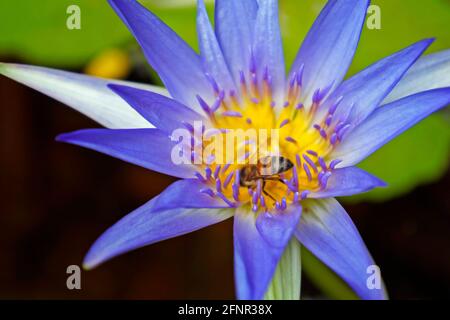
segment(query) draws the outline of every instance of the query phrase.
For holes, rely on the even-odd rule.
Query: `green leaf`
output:
[[[131,35],[106,1],[78,0],[42,0],[38,1],[32,0],[2,0],[0,4],[0,11],[2,15],[0,22],[0,29],[2,33],[0,40],[0,53],[4,56],[16,57],[29,63],[56,67],[75,68],[83,65],[96,54],[105,49],[121,45],[132,41]],[[78,5],[81,13],[81,29],[68,30],[66,22],[70,15],[66,11],[70,5]]]
[[[271,283],[265,297],[266,300],[300,300],[301,276],[301,246],[297,239],[293,237],[286,249],[278,265]]]

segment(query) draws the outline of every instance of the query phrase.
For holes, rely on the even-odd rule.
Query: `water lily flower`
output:
[[[84,265],[89,269],[125,252],[200,229],[234,217],[234,261],[236,293],[238,299],[262,299],[267,292],[281,259],[291,244],[304,246],[345,281],[361,299],[387,299],[384,285],[374,289],[367,285],[367,269],[375,264],[353,222],[335,197],[350,196],[386,185],[381,180],[355,166],[382,146],[412,126],[450,103],[450,50],[420,57],[434,40],[422,40],[379,61],[353,76],[343,80],[355,54],[370,0],[329,0],[303,42],[290,71],[286,74],[278,17],[277,0],[215,0],[215,27],[210,22],[203,1],[199,0],[197,20],[200,54],[194,51],[166,25],[138,2],[127,0],[109,0],[110,4],[135,36],[151,66],[157,71],[167,90],[146,85],[95,78],[62,71],[23,65],[1,64],[1,73],[63,102],[104,125],[108,129],[89,129],[61,135],[58,140],[89,148],[155,171],[180,178],[158,196],[126,216],[105,232],[94,244],[85,258]],[[233,162],[222,164],[211,158],[208,163],[173,163],[172,153],[178,142],[170,138],[176,128],[191,128],[197,120],[216,130],[216,134],[226,134],[227,129],[279,129],[280,156],[292,166],[273,180],[255,182],[253,188],[242,184],[243,166]]]

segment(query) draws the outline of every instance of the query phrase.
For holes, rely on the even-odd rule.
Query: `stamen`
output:
[[[211,114],[211,110],[208,104],[198,95],[196,95],[196,97],[201,107],[205,112],[205,113],[209,115]]]
[[[206,189],[202,189],[201,188],[200,193],[206,194],[213,198],[215,197],[215,195],[214,191],[208,188],[204,188]]]
[[[277,201],[276,200],[275,206],[276,210],[281,210],[281,206],[279,202]]]
[[[234,175],[234,172],[230,172],[226,177],[226,178],[223,185],[224,188],[227,188],[232,179]]]
[[[337,143],[338,137],[336,133],[333,133],[330,139],[330,143],[333,145],[335,145]]]
[[[299,154],[296,154],[296,162],[298,167],[302,167],[301,166],[302,163],[301,158]]]
[[[291,181],[285,179],[285,180],[282,181],[286,184],[286,185],[290,191],[295,192],[299,191],[297,190],[299,189],[295,187],[295,185],[290,182]]]
[[[307,164],[305,162],[303,165],[303,168],[305,171],[309,181],[312,181],[312,175],[310,170]]]
[[[191,124],[184,121],[182,121],[182,125],[189,131],[190,131],[191,134],[194,133],[194,128]]]
[[[235,170],[234,181],[234,187],[235,185],[238,189],[240,185],[240,170]]]
[[[297,190],[299,186],[298,175],[297,166],[294,166],[293,169],[293,183],[296,188]]]
[[[330,114],[331,115],[328,115],[325,121],[325,125],[328,127],[331,125],[333,118],[334,117]]]
[[[320,180],[320,184],[322,189],[325,189],[327,185],[328,181],[332,174],[331,172],[326,172],[322,177]]]
[[[318,153],[312,150],[307,150],[307,152],[310,156],[311,155],[315,157],[318,157]]]
[[[337,167],[336,166],[342,162],[342,160],[338,159],[334,159],[336,160],[331,161],[330,165],[330,169],[333,170]]]
[[[336,126],[334,131],[337,133],[338,132],[346,125],[347,125],[347,123],[342,121],[340,121]]]
[[[303,108],[304,108],[304,104],[302,103],[298,103],[296,107],[297,110],[299,110]]]
[[[216,81],[210,74],[206,73],[205,74],[205,75],[208,81],[209,81],[213,88],[216,93],[219,93],[220,89]]]
[[[260,203],[261,207],[266,207],[265,197],[261,195],[260,198]]]
[[[256,192],[254,192],[252,196],[252,203],[255,205],[257,205],[259,200],[259,198]]]
[[[287,202],[285,197],[283,197],[281,204],[281,210],[286,210],[287,206]]]
[[[233,199],[238,202],[239,200],[239,186],[238,186],[234,184],[233,185],[232,187],[233,191]]]
[[[222,116],[229,117],[242,118],[243,116],[240,112],[234,111],[226,111],[222,113]]]
[[[280,129],[287,125],[290,121],[289,119],[284,119],[286,120],[283,120],[279,127]]]
[[[232,202],[228,199],[227,199],[225,195],[220,192],[218,192],[217,195],[219,197],[230,207],[236,207],[236,204]]]
[[[351,127],[351,124],[348,124],[346,125],[341,129],[337,132],[338,137],[339,141],[343,141],[342,140],[344,136],[348,131]]]
[[[252,120],[249,118],[246,119],[247,124],[251,125],[252,124]]]
[[[323,158],[324,157],[319,157],[318,160],[321,167],[323,171],[327,171],[327,167],[326,163]]]
[[[305,154],[303,154],[303,158],[316,173],[318,173],[318,169],[316,165],[312,159],[310,158]]]
[[[305,200],[311,192],[308,190],[306,190],[302,192],[300,198],[302,199],[300,200]]]
[[[220,173],[221,167],[221,165],[218,165],[215,170],[214,173],[214,178],[217,179],[218,179]]]
[[[226,173],[227,169],[228,170],[231,165],[231,163],[227,163],[223,168],[222,173]]]
[[[205,172],[206,176],[206,180],[210,180],[212,175],[212,171],[210,167],[206,167]]]
[[[285,139],[286,141],[294,144],[297,145],[298,143],[295,139],[289,136],[288,135]]]
[[[293,200],[294,203],[298,203],[300,201],[300,197],[299,192],[295,192]]]
[[[200,182],[205,182],[207,181],[200,172],[195,172],[195,174],[194,174]]]
[[[302,64],[297,72],[296,81],[297,79],[297,84],[300,88],[303,84],[303,79],[304,69],[305,65],[303,64]]]
[[[216,180],[216,190],[217,192],[221,192],[222,190],[222,186],[220,178]]]
[[[222,90],[219,94],[218,98],[216,100],[211,108],[211,112],[213,113],[217,111],[219,109],[223,102],[225,96],[225,92]]]
[[[335,112],[337,108],[342,101],[344,97],[342,96],[340,96],[330,108],[328,112],[330,115],[334,115]]]

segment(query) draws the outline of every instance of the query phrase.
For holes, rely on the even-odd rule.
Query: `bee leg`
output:
[[[267,196],[273,200],[275,202],[277,202],[275,198],[265,190],[266,181],[263,181],[262,190],[263,194]]]
[[[267,181],[275,181],[279,182],[283,184],[285,184],[285,183],[281,178],[277,177],[264,177],[264,180]]]

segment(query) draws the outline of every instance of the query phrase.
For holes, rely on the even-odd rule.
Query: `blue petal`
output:
[[[221,49],[215,34],[206,10],[205,5],[203,0],[198,0],[197,23],[197,29],[199,40],[200,54],[205,68],[210,76],[216,81],[220,88],[224,90],[227,94],[231,90],[236,90],[234,82],[229,71],[228,67]]]
[[[149,128],[154,127],[143,118],[125,102],[107,88],[108,83],[120,84],[162,94],[168,95],[168,92],[163,88],[144,84],[99,78],[60,70],[28,65],[0,63],[0,73],[10,78],[45,94],[63,103],[89,117],[104,126],[111,129]]]
[[[250,68],[251,55],[254,29],[258,7],[256,0],[216,0],[215,21],[216,34],[228,65],[230,71],[237,84],[240,80],[239,75],[240,71],[248,72]]]
[[[212,102],[213,97],[213,93],[211,85],[204,74],[200,58],[178,35],[159,19],[144,7],[136,1],[122,0],[109,0],[110,4],[135,36],[151,66],[155,69],[158,74],[173,98],[196,110],[201,111],[196,99],[196,94],[200,95],[209,102]]]
[[[412,66],[401,80],[400,82],[383,102],[383,105],[410,95],[429,90],[440,88],[450,87],[450,50],[446,50],[430,54],[422,57]]]
[[[107,86],[110,88],[121,97],[143,117],[151,123],[157,128],[165,132],[170,134],[175,130],[185,128],[182,123],[187,123],[191,124],[195,121],[201,121],[203,125],[207,122],[205,118],[191,109],[172,99],[147,91],[125,86],[112,84]]]
[[[269,213],[262,213],[256,218],[254,213],[248,209],[240,208],[236,210],[234,224],[235,277],[235,282],[238,299],[245,300],[259,300],[263,298],[269,285],[279,261],[298,223],[301,213],[301,206],[291,206],[286,212],[276,213],[272,215]]]
[[[343,142],[336,147],[331,156],[343,160],[338,166],[342,167],[355,165],[400,134],[419,122],[431,114],[450,104],[450,88],[443,88],[428,91],[416,94],[391,103],[377,109],[370,117],[354,130],[350,132]]]
[[[303,43],[292,67],[290,78],[304,66],[303,78],[305,106],[309,106],[315,90],[319,89],[324,90],[332,85],[332,89],[341,83],[351,63],[358,44],[366,13],[369,2],[369,0],[330,0],[326,5],[310,30]]]
[[[385,187],[387,183],[361,169],[354,167],[347,167],[349,168],[338,169],[333,171],[328,181],[326,189],[313,193],[308,196],[310,198],[324,198],[337,197],[350,196],[366,192],[378,187]]]
[[[278,102],[278,105],[282,105],[285,92],[285,69],[283,49],[278,16],[278,0],[264,0],[259,2],[259,8],[256,20],[254,39],[254,55],[258,73],[261,79],[266,71],[266,68],[271,79],[274,101]]]
[[[120,130],[98,129],[87,129],[61,135],[57,137],[58,141],[65,142],[85,147],[155,171],[165,174],[181,178],[194,178],[196,167],[190,164],[175,164],[171,159],[172,153],[177,144],[165,133],[157,129],[126,129]]]
[[[381,104],[384,99],[392,90],[408,70],[433,41],[432,39],[426,39],[396,53],[372,65],[344,82],[338,87],[321,107],[317,115],[316,119],[323,118],[325,114],[329,109],[337,100],[342,99],[337,108],[334,115],[334,124],[341,121],[351,124],[353,128],[363,121]]]
[[[195,179],[188,179],[184,180],[181,180],[174,183],[170,186],[161,194],[159,196],[154,205],[154,210],[166,210],[180,208],[229,208],[229,205],[218,197],[212,197],[208,194],[202,193],[202,190],[207,189],[209,186]]]
[[[339,203],[333,198],[328,199],[314,200],[309,200],[304,203],[304,212],[299,225],[296,231],[296,236],[303,245],[338,275],[363,299],[377,300],[386,299],[387,295],[382,284],[380,289],[369,289],[367,283],[370,275],[368,268],[376,265],[373,260],[351,219]]]
[[[181,208],[172,210],[156,211],[152,208],[158,197],[149,202],[126,216],[106,231],[93,245],[86,256],[83,264],[85,268],[90,269],[114,257],[138,248],[171,238],[186,234],[220,222],[232,216],[234,211],[229,209],[224,210],[204,209],[185,209]]]

